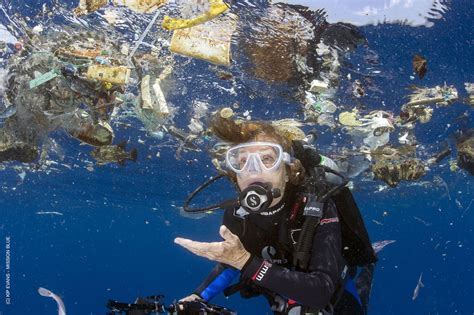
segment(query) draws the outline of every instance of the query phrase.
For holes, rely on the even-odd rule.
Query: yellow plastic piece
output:
[[[457,161],[455,160],[451,160],[449,161],[450,169],[453,173],[454,172],[458,171],[459,168],[458,167]]]
[[[124,66],[119,66],[97,65],[89,65],[86,76],[90,80],[97,80],[102,82],[115,84],[119,85],[123,85],[127,84],[129,79],[130,73],[130,69]]]
[[[362,121],[361,123],[358,119],[357,121],[357,112],[351,111],[353,112],[343,112],[339,114],[339,122],[343,125],[347,126],[354,127],[362,125]]]
[[[165,16],[162,23],[162,27],[167,30],[174,30],[178,29],[189,28],[201,24],[210,20],[223,13],[230,8],[221,0],[209,0],[210,6],[209,11],[197,17],[190,19],[184,19],[172,18],[168,16]]]
[[[110,90],[113,86],[113,84],[109,82],[105,82],[104,87],[105,89]]]

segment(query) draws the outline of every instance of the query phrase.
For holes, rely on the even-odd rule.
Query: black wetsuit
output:
[[[342,281],[342,277],[346,265],[342,253],[341,233],[337,211],[333,203],[329,202],[315,234],[312,249],[312,255],[307,272],[294,271],[292,267],[293,251],[298,239],[302,224],[302,213],[287,200],[269,209],[263,214],[240,217],[238,209],[229,209],[225,211],[223,222],[234,234],[238,235],[244,246],[252,255],[241,271],[219,263],[195,292],[205,300],[209,300],[221,292],[232,283],[235,278],[240,274],[240,292],[243,297],[250,297],[262,294],[267,298],[275,314],[288,314],[288,308],[296,310],[298,305],[303,306],[303,311],[290,314],[316,313],[325,309],[329,312],[322,314],[362,314],[359,298],[355,290]],[[336,292],[343,292],[342,286],[347,287],[340,300],[344,300],[346,312],[337,310],[342,308],[338,305],[333,313],[330,309],[335,302]],[[278,303],[285,305],[286,310],[277,309]],[[353,294],[346,294],[348,289]]]

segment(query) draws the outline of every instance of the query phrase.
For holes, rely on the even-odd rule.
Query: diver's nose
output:
[[[246,171],[250,174],[260,174],[262,171],[259,161],[259,157],[258,154],[253,153],[249,155],[248,160],[247,167]]]

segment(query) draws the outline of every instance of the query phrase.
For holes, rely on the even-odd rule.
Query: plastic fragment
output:
[[[357,118],[357,111],[354,111],[350,112],[341,112],[339,115],[339,121],[342,125],[347,126],[355,127],[357,126],[361,126],[362,124],[362,122],[358,121]]]
[[[420,160],[414,159],[409,159],[402,161],[388,161],[386,160],[380,161],[373,165],[372,169],[375,179],[381,179],[391,187],[396,187],[400,181],[404,180],[409,181],[414,181],[420,178],[426,173],[424,165]]]
[[[414,301],[419,295],[420,289],[424,287],[424,283],[423,285],[422,280],[423,273],[421,273],[419,277],[418,281],[413,293],[412,300]]]
[[[443,86],[437,86],[433,88],[415,88],[414,93],[409,96],[410,99],[408,103],[404,105],[404,108],[418,105],[422,105],[433,104],[446,106],[450,104],[458,99],[458,94],[457,89],[453,86],[449,86],[446,84]]]
[[[0,119],[7,119],[11,117],[16,114],[17,110],[16,106],[12,105],[8,106],[3,112],[0,112]]]
[[[60,74],[60,72],[56,69],[54,69],[47,72],[34,79],[29,82],[29,88],[32,89],[37,87],[59,76]]]
[[[7,45],[4,41],[0,41],[0,53],[6,53],[8,49]]]
[[[62,300],[59,296],[55,294],[51,291],[45,288],[41,287],[38,289],[38,293],[42,296],[47,297],[49,297],[55,300],[58,306],[58,315],[66,315],[66,311],[65,306]]]
[[[209,23],[195,26],[190,28],[180,29],[174,31],[171,41],[170,50],[174,53],[194,58],[201,59],[216,64],[221,65],[230,66],[231,62],[230,53],[232,35],[236,27],[236,20],[235,16],[227,15],[222,18],[216,19]]]
[[[92,13],[107,5],[108,1],[109,0],[80,0],[78,7],[76,7],[73,11],[74,14],[79,17],[80,16]]]
[[[167,116],[169,113],[169,109],[165,98],[160,85],[160,79],[155,79],[155,82],[150,89],[150,77],[151,76],[147,75],[142,78],[141,89],[142,109],[152,110],[156,115],[161,116]]]
[[[87,70],[86,77],[90,80],[97,80],[103,82],[108,82],[119,85],[124,85],[128,82],[130,75],[130,69],[124,66],[118,66],[96,65],[90,65]]]
[[[128,57],[128,61],[132,60],[131,59],[134,55],[139,46],[143,43],[143,41],[152,27],[158,18],[159,12],[160,11],[156,12],[152,19],[149,23],[144,31],[141,35],[137,42],[135,44],[130,53]]]
[[[396,242],[395,240],[383,240],[385,241],[380,241],[372,243],[372,247],[377,255],[378,251],[379,252],[386,246]]]
[[[462,168],[466,170],[472,175],[474,175],[474,135],[471,135],[461,142],[457,143],[457,148],[458,154],[457,161],[457,165]]]
[[[427,71],[427,61],[424,57],[419,55],[415,55],[412,62],[413,68],[415,72],[419,77],[421,79],[423,79]]]
[[[324,93],[328,91],[329,87],[328,83],[318,80],[313,80],[311,83],[309,90],[310,92],[317,93]]]
[[[352,85],[352,93],[356,98],[360,98],[364,96],[365,96],[365,90],[360,81],[361,80],[355,80]]]
[[[465,85],[465,88],[469,95],[467,99],[467,103],[472,106],[474,106],[474,83],[469,83],[467,82],[463,85]]]

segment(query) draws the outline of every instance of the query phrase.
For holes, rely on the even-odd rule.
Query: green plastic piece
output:
[[[37,87],[55,78],[60,75],[59,71],[55,69],[45,73],[38,77],[30,81],[29,84],[30,89],[36,88]]]
[[[322,107],[320,102],[316,102],[318,103],[313,104],[314,109],[318,112],[321,112],[322,111]]]

